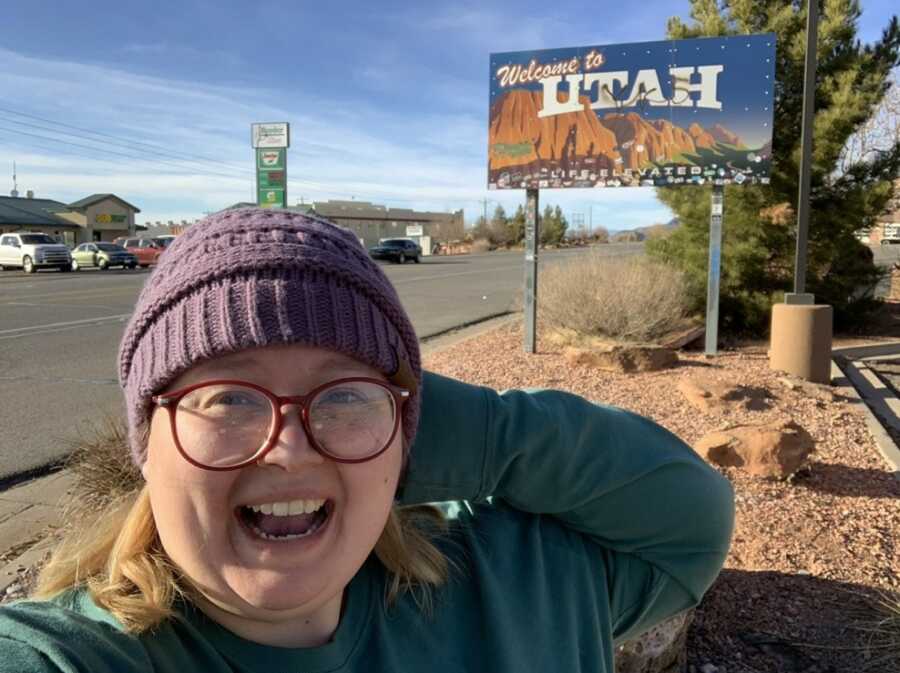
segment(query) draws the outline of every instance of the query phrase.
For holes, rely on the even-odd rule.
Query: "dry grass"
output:
[[[642,257],[609,257],[593,252],[549,267],[541,273],[539,283],[539,308],[541,321],[552,327],[571,330],[587,335],[639,342],[653,341],[681,327],[689,309],[685,281],[682,272]]]
[[[490,251],[493,247],[488,239],[483,238],[479,238],[474,240],[471,245],[471,253],[482,253]]]
[[[120,419],[107,418],[84,432],[71,445],[71,452],[66,463],[76,477],[66,517],[73,520],[91,516],[101,511],[114,500],[124,497],[139,487],[143,478],[131,460],[125,425]]]
[[[859,670],[863,672],[888,670],[895,671],[900,670],[900,594],[879,589],[876,599],[866,595],[866,601],[870,610],[861,618],[852,619],[849,628],[863,634],[864,644],[860,649],[862,657]]]

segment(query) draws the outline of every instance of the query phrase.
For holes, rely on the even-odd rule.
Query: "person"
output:
[[[56,552],[42,572],[36,597],[0,608],[0,671],[68,673],[354,671],[614,671],[614,645],[698,603],[724,563],[733,530],[733,496],[730,484],[675,436],[647,419],[558,391],[495,391],[422,371],[416,334],[390,282],[350,232],[305,214],[245,208],[216,214],[196,224],[173,242],[142,290],[120,345],[119,374],[126,404],[131,456],[142,474],[142,488]]]

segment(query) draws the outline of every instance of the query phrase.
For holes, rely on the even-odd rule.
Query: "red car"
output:
[[[155,265],[158,261],[159,256],[164,252],[164,247],[154,240],[149,238],[131,238],[121,237],[114,240],[113,242],[125,248],[136,256],[140,267],[145,268],[151,265]]]

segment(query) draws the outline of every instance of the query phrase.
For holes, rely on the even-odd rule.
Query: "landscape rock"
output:
[[[813,398],[822,402],[830,403],[836,401],[839,397],[830,385],[811,382],[796,378],[787,376],[779,377],[780,382],[789,390],[802,393],[809,397]]]
[[[705,326],[695,326],[678,332],[660,340],[659,345],[663,347],[677,350],[686,346],[698,340],[704,336],[706,331]]]
[[[584,365],[607,371],[623,373],[648,372],[672,367],[678,363],[678,357],[674,350],[656,346],[615,346],[608,349],[600,350],[592,350],[569,347],[565,349],[564,356],[570,364]]]
[[[815,442],[807,431],[790,419],[761,425],[739,426],[710,433],[699,440],[694,447],[698,454],[711,463],[726,467],[737,467],[755,476],[778,479],[785,479],[808,465],[809,456],[815,451]]]
[[[639,636],[624,643],[615,650],[615,673],[680,673],[685,670],[687,659],[686,644],[688,628],[693,618],[693,610],[687,610],[661,623]]]
[[[680,381],[677,388],[691,404],[701,411],[706,412],[720,411],[738,407],[753,411],[761,411],[769,408],[767,390],[759,388],[751,388],[731,382],[710,380],[694,377],[687,377]]]

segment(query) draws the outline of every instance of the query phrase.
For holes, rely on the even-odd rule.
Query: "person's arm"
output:
[[[716,577],[726,557],[733,528],[734,506],[731,485],[676,436],[649,420],[622,410],[595,404],[561,391],[511,391],[500,393],[426,372],[423,384],[421,417],[400,496],[401,504],[455,500],[482,501],[492,496],[523,512],[552,515],[564,525],[598,542],[598,557],[606,566],[614,636],[617,640],[634,635],[669,616],[697,604]]]

